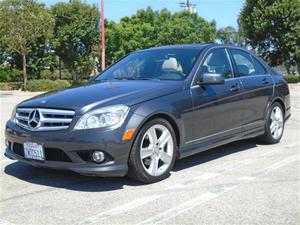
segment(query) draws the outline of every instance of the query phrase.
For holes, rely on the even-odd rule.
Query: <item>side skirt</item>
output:
[[[252,138],[256,137],[265,133],[265,131],[264,127],[260,127],[254,129],[248,130],[234,135],[228,136],[224,136],[219,138],[211,139],[208,141],[203,142],[179,149],[177,159],[179,159],[187,157],[207,150],[227,144],[235,141]]]

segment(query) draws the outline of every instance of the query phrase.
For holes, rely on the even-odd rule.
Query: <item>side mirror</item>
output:
[[[94,76],[90,76],[89,81],[90,82],[94,81],[94,80],[96,77],[96,75],[92,75]]]
[[[210,73],[204,73],[202,76],[202,81],[198,82],[197,84],[201,85],[204,84],[224,84],[225,81],[223,76],[222,74]]]

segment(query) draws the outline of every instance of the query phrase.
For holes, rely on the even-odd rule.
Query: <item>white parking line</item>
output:
[[[188,180],[183,183],[178,183],[170,187],[165,188],[164,190],[168,190],[181,189],[185,188],[190,185],[197,182],[206,180],[210,179],[219,175],[220,174],[216,173],[206,172],[208,173],[204,173],[199,176],[195,177],[190,180]]]
[[[210,200],[218,197],[223,194],[240,186],[243,184],[250,182],[256,179],[256,177],[248,176],[243,176],[239,178],[237,184],[223,188],[219,191],[217,193],[207,192],[198,196],[197,196],[191,200],[188,201],[169,209],[166,211],[162,213],[160,213],[154,216],[139,223],[137,224],[140,225],[150,224],[152,225],[164,222],[173,218],[181,214]],[[288,158],[273,164],[267,167],[262,173],[258,173],[259,175],[268,173],[278,169],[288,164],[298,160],[299,159],[294,157],[290,157]]]
[[[83,220],[78,223],[79,225],[101,224],[101,221],[113,216],[123,213],[141,206],[167,195],[166,193],[161,195],[156,195],[148,197],[138,199],[112,209],[105,211]],[[222,173],[216,173],[208,172],[200,175],[190,180],[188,180],[183,183],[179,183],[169,188],[164,189],[165,191],[179,189],[187,188],[189,186],[198,182],[210,179],[220,175]],[[237,168],[242,165],[248,165],[254,162],[254,159],[246,159],[237,162],[237,164],[226,164],[217,169],[222,172],[229,171]],[[292,159],[289,158],[271,165],[263,172],[265,173],[281,167],[297,159],[293,157]],[[213,196],[217,197],[220,193],[215,196],[215,193],[208,193],[199,196],[200,200],[199,203],[207,201],[207,196]],[[248,182],[257,179],[254,177],[244,176],[238,179],[242,182]],[[237,186],[229,186],[231,187],[222,188],[223,192],[231,190]],[[194,199],[191,203],[191,205],[194,205]],[[265,153],[258,156],[262,156],[266,154]],[[275,152],[275,149],[270,152]]]
[[[137,224],[139,225],[152,224],[150,225],[161,223],[165,221],[175,217],[191,209],[200,205],[201,204],[211,200],[218,197],[226,192],[230,191],[238,187],[242,183],[246,183],[255,179],[255,177],[243,176],[245,177],[241,177],[237,180],[240,181],[236,184],[223,187],[219,190],[216,192],[206,192],[188,201],[174,207],[162,213],[157,214],[157,215],[143,221]]]
[[[217,197],[219,195],[211,192],[207,192],[205,193],[200,195],[196,197],[191,200],[172,208],[164,212],[151,217],[150,218],[145,220],[140,223],[138,223],[138,225],[151,224],[153,225],[154,224],[163,222],[167,220],[175,217],[180,214],[189,210],[201,204]]]
[[[265,169],[264,173],[268,173],[278,169],[282,167],[283,167],[288,164],[296,161],[300,159],[295,156],[293,156],[288,158],[287,158],[281,161],[275,163],[271,165],[266,168]]]
[[[160,195],[155,195],[147,197],[140,198],[133,201],[117,207],[110,210],[108,210],[93,216],[83,220],[78,223],[78,225],[86,225],[97,224],[101,224],[101,221],[103,221],[110,217],[111,216],[117,215],[125,212],[139,207],[153,201],[162,197],[166,195],[164,194]]]

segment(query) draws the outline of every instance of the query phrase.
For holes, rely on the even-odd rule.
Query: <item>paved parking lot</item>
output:
[[[161,182],[149,185],[143,185],[124,178],[106,178],[86,177],[69,172],[35,168],[3,157],[4,143],[3,135],[5,122],[9,117],[13,106],[23,99],[30,98],[32,94],[16,92],[0,92],[1,106],[0,114],[1,122],[0,161],[1,165],[0,178],[0,224],[62,224],[66,225],[115,224],[265,224],[300,224],[300,183],[299,179],[300,141],[300,85],[291,85],[292,116],[286,124],[284,136],[279,144],[273,145],[264,145],[258,144],[253,140],[240,141],[192,156],[177,162],[169,178]]]

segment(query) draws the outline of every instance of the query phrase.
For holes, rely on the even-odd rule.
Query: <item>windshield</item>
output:
[[[112,66],[102,73],[96,80],[127,80],[150,79],[173,80],[181,80],[185,78],[189,73],[193,66],[200,52],[200,49],[156,49],[158,50],[153,50],[138,52],[129,55]]]

